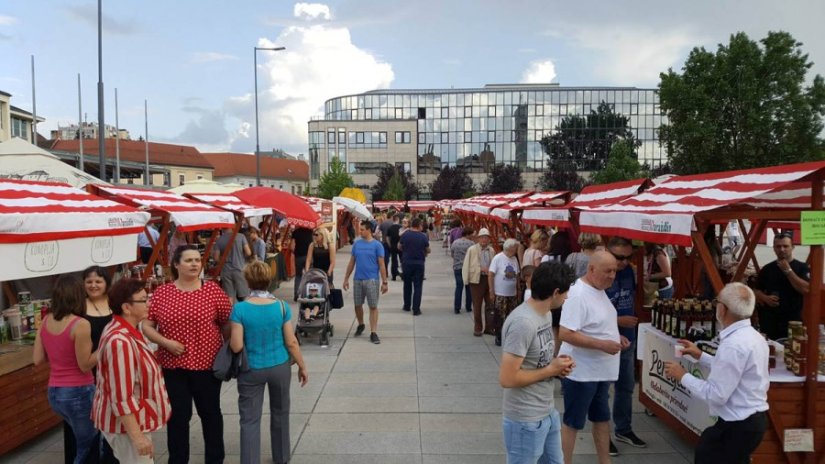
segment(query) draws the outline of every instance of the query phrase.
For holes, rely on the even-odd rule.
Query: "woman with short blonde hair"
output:
[[[550,237],[548,233],[545,229],[537,229],[532,234],[530,238],[530,246],[524,253],[522,260],[522,265],[530,265],[535,267],[539,265],[547,247]]]

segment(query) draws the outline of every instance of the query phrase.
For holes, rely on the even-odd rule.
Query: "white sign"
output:
[[[643,333],[645,343],[639,348],[644,350],[643,357],[642,389],[645,394],[699,436],[705,428],[715,424],[715,418],[710,416],[709,409],[706,403],[692,396],[690,392],[679,383],[666,377],[664,373],[664,363],[670,361],[678,361],[691,374],[701,379],[706,379],[710,372],[708,368],[692,362],[685,358],[675,359],[675,340],[652,328]]]
[[[813,429],[787,429],[784,431],[783,450],[785,452],[814,452],[814,444]]]
[[[135,261],[137,256],[137,234],[110,237],[91,237],[51,241],[27,243],[0,244],[0,282],[79,271],[93,265],[107,266]]]

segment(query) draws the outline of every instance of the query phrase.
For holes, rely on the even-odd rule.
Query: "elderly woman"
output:
[[[490,298],[494,299],[496,308],[495,317],[495,342],[497,346],[501,346],[501,330],[505,319],[518,304],[517,291],[520,268],[516,255],[518,251],[518,241],[514,239],[508,239],[504,242],[503,251],[494,256],[489,266],[488,279]]]
[[[542,229],[537,229],[532,234],[530,238],[530,245],[524,253],[522,260],[523,265],[527,266],[528,265],[536,267],[540,264],[541,260],[545,253],[549,243],[550,236],[546,230]]]
[[[228,337],[228,321],[231,310],[231,304],[228,297],[216,283],[199,279],[202,267],[201,255],[193,244],[178,247],[173,256],[171,270],[175,281],[157,288],[152,298],[148,319],[143,324],[144,332],[151,341],[159,345],[158,360],[162,368],[172,407],[172,414],[167,425],[167,444],[170,464],[185,463],[189,460],[189,431],[193,399],[202,424],[206,463],[222,463],[225,456],[223,436],[223,418],[220,406],[221,381],[212,374],[212,365],[224,339],[222,332],[225,326]]]
[[[165,425],[172,412],[161,369],[145,339],[137,327],[140,322],[146,319],[149,312],[147,295],[142,282],[135,279],[121,279],[111,288],[109,296],[114,316],[101,337],[100,360],[97,384],[92,411],[92,417],[97,428],[102,431],[107,441],[113,449],[115,457],[122,463],[153,463],[154,449],[150,433],[158,430]]]
[[[586,274],[590,258],[599,248],[603,246],[601,236],[598,234],[584,232],[579,234],[578,242],[581,248],[581,252],[574,252],[568,255],[565,260],[565,264],[572,268],[577,278],[583,277]]]
[[[92,351],[91,328],[89,322],[82,317],[85,303],[84,286],[77,276],[65,275],[57,279],[52,295],[52,304],[50,313],[43,321],[37,333],[33,349],[33,364],[39,365],[47,361],[51,364],[48,385],[48,401],[52,409],[70,425],[76,444],[75,464],[83,463],[93,453],[93,460],[97,461],[98,450],[92,448],[97,441],[98,433],[90,418],[94,388],[92,369],[97,363],[96,355]]]
[[[272,296],[267,290],[271,280],[270,268],[261,262],[252,262],[245,267],[244,275],[252,292],[248,299],[235,305],[231,317],[231,332],[230,345],[234,353],[246,348],[250,370],[239,375],[237,382],[239,397],[238,403],[241,431],[241,462],[245,464],[256,464],[261,462],[260,426],[265,387],[269,389],[271,458],[277,463],[287,463],[290,457],[290,441],[289,426],[291,369],[289,359],[291,354],[298,367],[298,379],[302,387],[308,382],[308,375],[300,349],[291,324],[291,311],[287,303]]]
[[[315,268],[323,270],[327,274],[329,283],[333,283],[333,273],[335,265],[335,248],[331,243],[326,228],[320,227],[313,230],[313,240],[308,249],[305,267],[305,271],[311,268]]]

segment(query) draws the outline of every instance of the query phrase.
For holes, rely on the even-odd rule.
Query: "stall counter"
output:
[[[6,344],[0,346],[0,419],[0,456],[61,424],[62,420],[50,408],[47,397],[49,370],[48,364],[34,366],[32,362],[32,347],[28,345]]]

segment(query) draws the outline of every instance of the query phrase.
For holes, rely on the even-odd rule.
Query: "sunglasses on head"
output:
[[[627,261],[631,259],[632,257],[632,255],[622,255],[614,253],[611,252],[611,253],[617,261]]]

